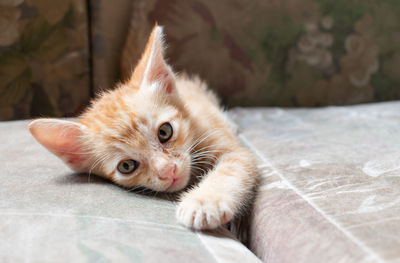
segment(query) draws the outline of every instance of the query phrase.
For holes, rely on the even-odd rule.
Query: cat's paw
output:
[[[198,196],[189,194],[182,200],[177,209],[176,214],[177,218],[179,222],[187,227],[198,230],[209,229],[213,229],[219,227],[220,225],[228,223],[233,218],[234,214],[234,208],[232,204],[228,201],[216,196]]]

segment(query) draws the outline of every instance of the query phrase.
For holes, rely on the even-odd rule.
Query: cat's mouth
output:
[[[170,185],[166,190],[167,191],[173,190],[178,185],[181,180],[181,178],[174,178]]]
[[[189,178],[188,176],[182,175],[178,177],[172,179],[169,185],[164,191],[167,192],[175,192],[181,190],[186,187],[187,183],[188,185]]]

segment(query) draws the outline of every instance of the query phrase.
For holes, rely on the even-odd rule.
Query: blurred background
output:
[[[165,28],[168,60],[177,72],[185,71],[199,76],[206,80],[227,106],[263,106],[308,107],[331,105],[343,105],[400,99],[400,1],[394,0],[172,0],[0,0],[0,120],[22,119],[40,116],[77,116],[97,92],[111,88],[118,82],[126,79],[139,58],[151,29],[156,21]]]

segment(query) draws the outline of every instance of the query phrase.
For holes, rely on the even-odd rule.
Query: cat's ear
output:
[[[164,55],[164,36],[162,27],[161,27],[156,24],[153,29],[148,41],[144,52],[142,56],[131,77],[130,82],[135,85],[144,88],[146,88],[157,82],[160,85],[161,91],[167,94],[171,94],[175,92],[175,77],[173,72],[170,66],[165,62]]]
[[[88,172],[90,165],[90,157],[83,147],[81,143],[82,136],[85,126],[76,122],[56,119],[38,119],[31,122],[28,127],[30,131],[37,141],[54,154],[64,161],[69,167],[78,172]]]

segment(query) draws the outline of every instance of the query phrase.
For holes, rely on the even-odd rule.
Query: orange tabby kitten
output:
[[[129,81],[102,95],[94,101],[77,122],[55,119],[39,119],[31,122],[29,128],[34,137],[45,147],[77,172],[92,172],[125,187],[142,186],[156,191],[173,192],[184,189],[188,184],[192,176],[202,174],[201,181],[193,188],[182,194],[176,215],[179,222],[188,227],[196,229],[212,229],[230,221],[233,217],[246,203],[250,196],[257,179],[256,165],[252,154],[241,146],[235,134],[234,126],[219,107],[217,100],[213,93],[207,90],[206,85],[197,78],[190,78],[186,75],[176,76],[164,60],[163,34],[161,27],[155,25],[144,52]]]

